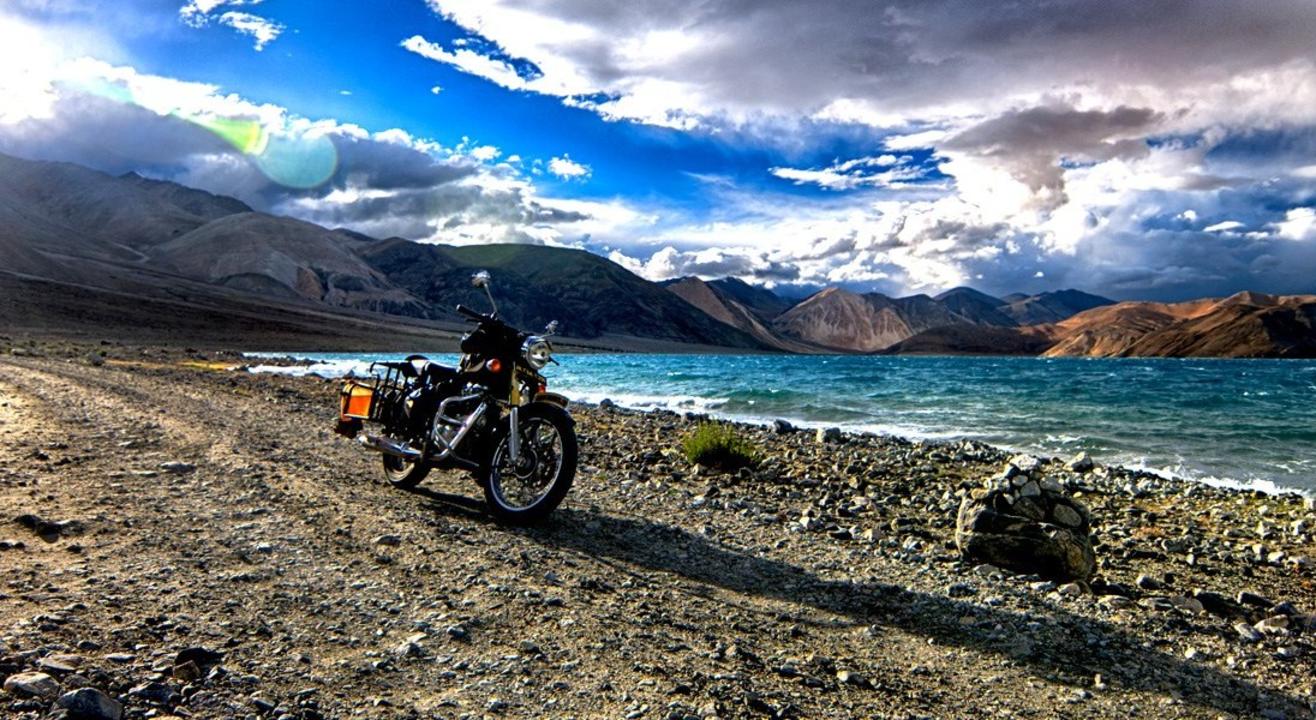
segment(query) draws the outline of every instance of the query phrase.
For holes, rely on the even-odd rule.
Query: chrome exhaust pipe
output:
[[[365,448],[413,462],[420,459],[422,455],[421,451],[417,450],[402,442],[383,436],[375,436],[363,433],[357,436],[358,442]]]

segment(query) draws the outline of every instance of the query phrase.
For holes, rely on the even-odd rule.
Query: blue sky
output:
[[[382,2],[263,0],[12,0],[0,14],[0,90],[10,102],[0,113],[0,151],[164,178],[241,198],[258,209],[374,234],[434,242],[534,242],[589,248],[647,277],[733,275],[796,293],[834,284],[895,294],[939,291],[962,283],[1000,294],[1074,286],[1120,298],[1175,299],[1243,290],[1316,293],[1316,8],[1278,0],[1258,8],[1202,3],[1172,14],[1142,3],[1022,3],[993,9],[954,0],[919,2],[680,0],[641,4],[579,0],[389,0]],[[249,123],[274,140],[243,148],[215,136],[217,124]]]

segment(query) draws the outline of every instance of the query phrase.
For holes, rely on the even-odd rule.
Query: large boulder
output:
[[[963,557],[972,562],[988,563],[1022,573],[1028,573],[1063,581],[1087,581],[1095,570],[1095,556],[1091,540],[1091,513],[1082,503],[1066,495],[1057,483],[1041,478],[1041,463],[1020,461],[1016,457],[1000,474],[989,480],[985,488],[976,490],[961,503],[957,519],[956,542]]]

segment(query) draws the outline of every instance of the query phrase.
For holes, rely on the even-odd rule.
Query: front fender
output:
[[[533,402],[541,402],[556,407],[565,411],[568,409],[568,399],[564,396],[560,394],[551,392],[539,392],[534,397]]]

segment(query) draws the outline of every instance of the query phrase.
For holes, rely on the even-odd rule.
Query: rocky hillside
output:
[[[222,217],[152,248],[149,254],[152,262],[183,275],[230,288],[261,295],[304,299],[329,305],[369,310],[383,313],[424,317],[431,312],[427,305],[371,267],[358,253],[363,242],[349,235],[295,219],[245,211]]]
[[[490,270],[494,277],[494,293],[501,314],[515,325],[536,330],[557,319],[565,335],[588,338],[628,336],[747,349],[769,348],[747,333],[726,326],[656,284],[646,281],[607,259],[585,251],[529,245],[505,245],[446,247],[393,239],[364,247],[361,256],[397,286],[418,296],[440,312],[449,312],[459,302],[475,308],[485,308],[488,303],[483,291],[470,287],[470,274],[479,269]]]
[[[768,324],[776,314],[768,315],[776,308],[779,314],[782,303],[773,303],[763,296],[775,297],[770,291],[753,288],[743,282],[726,279],[721,281],[707,282],[695,277],[687,277],[661,284],[668,290],[717,321],[746,333],[766,346],[785,351],[806,353],[825,351],[820,347],[786,337],[774,331]],[[755,304],[751,306],[742,302],[741,297]]]
[[[237,200],[131,174],[114,177],[72,164],[28,161],[0,154],[0,251],[6,260],[0,272],[21,274],[21,282],[48,296],[35,307],[58,306],[66,319],[69,299],[86,298],[92,303],[81,314],[103,317],[103,327],[140,322],[128,310],[147,301],[204,301],[206,311],[192,314],[192,323],[208,323],[222,315],[224,325],[246,322],[245,298],[297,313],[313,308],[328,313],[365,312],[394,317],[456,320],[451,308],[460,301],[482,308],[485,299],[468,286],[473,269],[492,269],[504,317],[526,327],[541,327],[553,318],[562,321],[562,332],[580,338],[611,338],[624,344],[628,338],[756,350],[771,348],[744,332],[731,330],[659,287],[598,256],[574,250],[528,246],[446,247],[421,245],[397,238],[383,241],[343,230],[331,230],[298,220],[258,213]],[[43,327],[41,318],[4,317],[14,327]],[[32,303],[0,303],[0,312],[19,305],[32,309]],[[105,313],[112,306],[125,312]]]
[[[1051,356],[1273,357],[1316,357],[1316,296],[1279,296],[1245,292],[1222,299],[1209,299],[1173,304],[1128,302],[1083,312],[1046,329],[1056,342],[1044,353]]]

